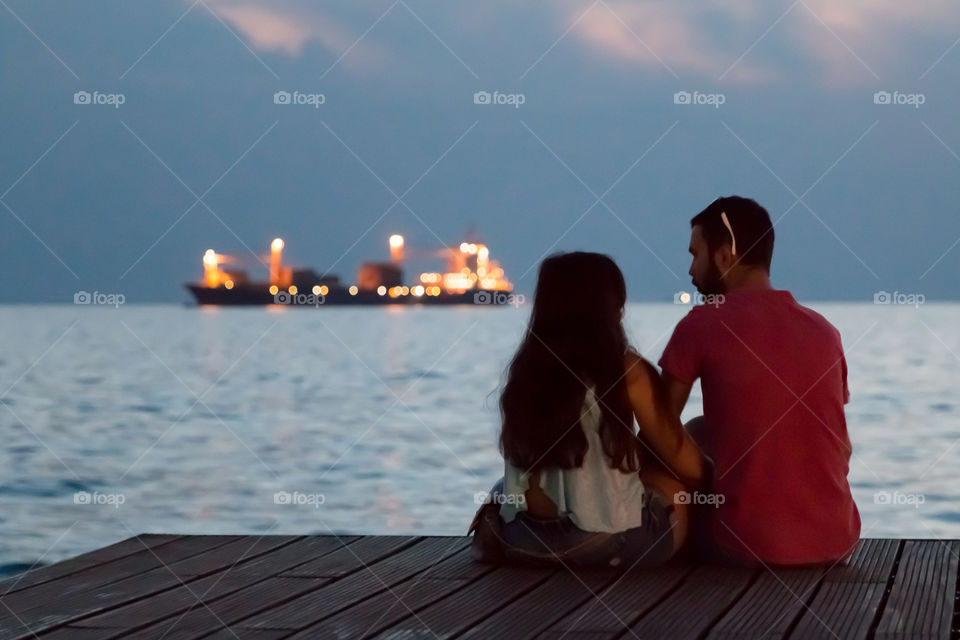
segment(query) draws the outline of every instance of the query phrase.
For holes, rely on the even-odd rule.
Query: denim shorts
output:
[[[558,566],[589,567],[604,566],[624,568],[660,566],[674,555],[673,524],[671,516],[673,504],[658,492],[648,488],[644,505],[642,509],[641,526],[615,533],[581,531],[566,514],[553,518],[538,518],[521,510],[510,523],[501,522],[500,534],[504,555],[508,560],[542,566]],[[496,494],[502,493],[502,479],[491,490],[491,496],[496,501]]]

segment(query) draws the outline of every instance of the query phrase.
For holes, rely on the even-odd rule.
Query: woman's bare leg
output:
[[[711,457],[711,453],[707,448],[705,420],[703,416],[697,416],[684,424],[684,428],[694,440],[700,449],[707,457]]]
[[[687,488],[673,475],[658,465],[647,465],[641,472],[641,478],[646,487],[657,490],[661,495],[674,505],[673,532],[674,549],[680,550],[686,540],[689,531],[690,511],[689,500],[679,496],[683,494],[689,495]]]

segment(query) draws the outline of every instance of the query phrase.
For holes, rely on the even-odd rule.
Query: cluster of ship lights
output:
[[[314,285],[311,290],[314,295],[321,295],[326,296],[329,292],[329,287],[326,285]],[[292,295],[297,295],[299,291],[299,287],[292,285],[288,288],[288,292]],[[272,295],[276,295],[280,290],[277,285],[271,285],[268,292]],[[355,295],[354,289],[357,287],[351,287],[351,294]]]
[[[440,287],[435,286],[425,287],[421,285],[417,285],[413,287],[401,286],[396,286],[388,288],[382,285],[377,288],[378,295],[382,296],[387,295],[392,298],[411,295],[416,297],[429,296],[439,296],[442,291]]]
[[[494,290],[510,290],[510,285],[504,278],[503,269],[490,263],[488,246],[481,244],[463,242],[458,246],[463,257],[476,255],[476,272],[465,266],[458,271],[447,273],[428,272],[420,275],[421,284],[413,287],[401,286],[387,287],[382,285],[377,288],[378,295],[394,298],[410,295],[417,297],[428,296],[439,296],[444,291],[456,293],[462,293],[475,287]],[[212,249],[208,249],[203,256],[206,286],[215,288],[221,285],[227,290],[234,289],[235,283],[218,266],[227,261],[227,256],[217,253]],[[280,238],[275,238],[271,244],[270,279],[275,281],[280,279],[281,257],[285,242]],[[402,261],[403,236],[394,235],[389,240],[393,261]],[[330,291],[328,285],[314,285],[311,293],[326,296]],[[271,284],[268,290],[271,295],[275,295],[281,290],[277,284]],[[360,292],[355,284],[347,290],[352,297]],[[296,295],[300,290],[292,284],[287,290],[292,295]]]

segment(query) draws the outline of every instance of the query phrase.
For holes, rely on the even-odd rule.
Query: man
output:
[[[846,478],[851,450],[843,406],[848,401],[847,370],[839,333],[823,316],[798,304],[789,291],[773,289],[769,278],[775,234],[767,211],[754,200],[733,196],[718,199],[691,220],[691,281],[704,298],[678,324],[660,360],[669,406],[679,416],[696,379],[702,382],[704,416],[687,425],[714,464],[709,493],[693,497],[703,515],[695,525],[697,537],[708,544],[711,555],[736,563],[792,566],[836,562],[850,555],[859,540],[860,518]]]

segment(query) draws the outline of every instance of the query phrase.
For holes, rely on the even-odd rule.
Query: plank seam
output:
[[[812,605],[815,598],[824,586],[829,570],[825,570],[820,576],[810,593],[803,603],[803,607],[797,611],[793,620],[787,626],[783,638],[789,638],[799,625],[806,612],[809,611],[812,613]],[[832,634],[834,630],[828,628]]]
[[[9,594],[19,593],[26,590],[70,577],[80,572],[99,567],[127,558],[132,555],[145,551],[144,546],[132,550],[128,553],[112,558],[106,559],[102,562],[86,566],[81,566],[70,572],[38,582],[10,588],[2,593],[1,598]],[[27,577],[32,573],[46,568],[55,566],[57,562],[32,568],[18,574],[11,575],[4,579],[4,583],[8,582],[14,582],[18,585],[19,581]],[[165,545],[170,544],[185,537],[178,535],[171,539],[149,547],[151,549],[157,549]],[[119,544],[153,534],[137,534],[113,544]],[[95,549],[88,553],[100,551],[102,549]],[[68,561],[74,558],[67,558],[60,562]],[[140,544],[145,545],[141,539]],[[1,590],[4,584],[0,584]]]
[[[763,569],[756,569],[753,576],[749,579],[729,605],[721,611],[713,619],[698,636],[696,640],[706,640],[715,626],[720,621],[739,603],[741,599],[760,578],[762,574]]]
[[[905,545],[905,540],[898,540],[898,546],[895,558],[890,573],[887,580],[885,589],[877,608],[875,615],[868,629],[867,636],[868,640],[873,640],[877,629],[880,623],[896,579]]]
[[[38,631],[36,635],[42,635],[71,626],[75,623],[88,618],[106,614],[117,609],[151,599],[166,592],[187,586],[197,581],[205,579],[217,573],[231,570],[239,563],[235,563],[228,568],[216,570],[190,577],[186,580],[181,580],[175,585],[126,601],[105,609],[80,614],[74,617],[52,626]],[[262,553],[248,556],[242,562],[248,561],[281,549],[302,539],[303,535]],[[144,625],[122,630],[122,635],[113,637],[124,637],[132,630],[150,626],[154,621],[150,621]],[[215,551],[219,546],[181,559],[188,560],[208,551]],[[164,564],[151,570],[166,568]],[[114,581],[103,586],[109,586],[118,581]],[[132,576],[141,575],[142,572]],[[176,564],[179,560],[170,564]]]
[[[491,574],[497,568],[491,564],[481,573],[468,579],[456,589],[436,600],[427,602],[407,613],[393,622],[388,627],[379,630],[371,634],[370,632],[379,622],[375,623],[361,638],[368,638],[387,630],[394,625],[403,623],[409,618],[422,612],[426,609],[435,604],[455,596],[465,589],[481,579]],[[293,633],[297,634],[302,633],[311,629],[309,628],[323,624],[324,621],[320,621]],[[407,581],[395,586],[397,587],[401,586],[412,580],[422,580],[423,578],[417,574],[407,579]]]
[[[244,621],[261,614],[270,609],[287,604],[292,601],[306,596],[333,585],[357,573],[367,570],[372,571],[371,566],[375,566],[427,539],[425,536],[411,536],[410,540],[387,555],[370,562],[364,563],[352,570],[338,577],[316,578],[318,580],[328,581],[310,590],[292,595],[270,603],[268,606],[252,610],[246,614],[230,623],[225,627],[220,627],[212,631],[205,631],[201,637],[205,637],[226,630],[232,632],[234,628],[239,627]],[[296,577],[285,577],[281,574],[267,578],[284,578],[290,580],[301,579]],[[126,633],[109,638],[112,640],[126,637]],[[187,613],[191,612],[201,604],[195,602]],[[378,595],[386,589],[380,589],[371,595]],[[365,536],[360,536],[350,543],[362,540]],[[222,598],[230,597],[236,593],[224,594]],[[330,617],[339,613],[342,609],[325,617]],[[294,630],[288,636],[300,631]],[[350,604],[346,608],[354,607],[354,604]],[[304,564],[314,559],[308,559]],[[221,598],[215,598],[212,603]]]
[[[669,587],[646,608],[638,613],[633,619],[628,622],[627,627],[613,636],[614,639],[624,638],[627,633],[632,633],[631,629],[635,626],[648,614],[678,591],[689,579],[695,573],[697,566],[691,566],[684,574]],[[584,613],[580,619],[584,617]]]

